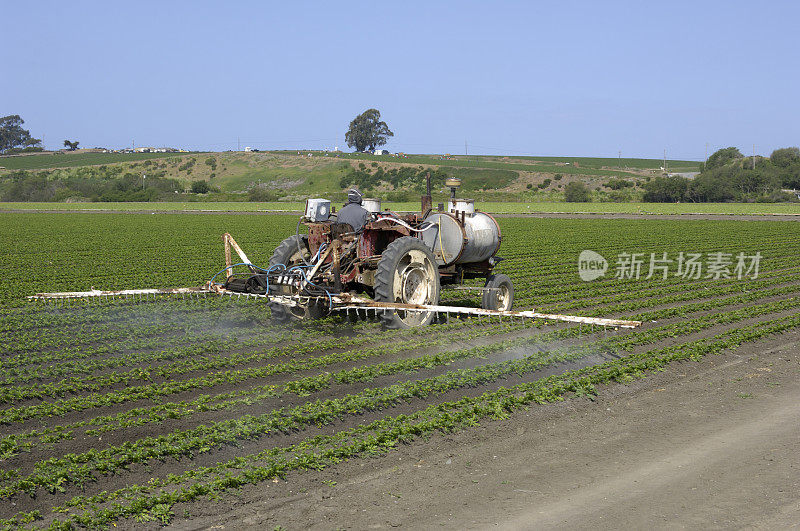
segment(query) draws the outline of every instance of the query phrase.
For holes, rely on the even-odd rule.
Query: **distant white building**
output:
[[[248,146],[247,145],[244,149],[245,152],[250,152],[252,151],[252,147]]]
[[[388,155],[391,153],[387,150],[383,149],[378,149],[373,152],[374,155]]]
[[[134,149],[134,152],[139,153],[160,153],[175,152],[179,151],[175,148],[167,147],[138,147]]]

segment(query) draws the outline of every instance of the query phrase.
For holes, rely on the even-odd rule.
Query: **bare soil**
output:
[[[697,361],[673,364],[664,371],[628,385],[615,384],[601,389],[596,401],[583,398],[518,411],[509,420],[484,422],[482,426],[450,435],[437,435],[378,457],[349,461],[321,472],[291,474],[287,480],[246,488],[213,504],[200,503],[174,507],[178,515],[185,509],[190,518],[176,520],[175,529],[269,529],[279,525],[286,529],[462,528],[541,529],[648,528],[797,528],[800,515],[800,331],[795,331]]]

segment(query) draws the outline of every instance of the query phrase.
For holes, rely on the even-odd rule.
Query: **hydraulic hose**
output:
[[[423,232],[435,227],[435,224],[430,224],[426,227],[421,229],[415,229],[403,221],[395,218],[389,217],[383,217],[376,220],[379,221],[390,221],[398,224],[414,232]]]

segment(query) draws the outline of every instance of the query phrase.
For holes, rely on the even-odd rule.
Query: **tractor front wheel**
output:
[[[434,305],[439,304],[440,286],[438,267],[431,251],[419,238],[407,236],[396,239],[390,243],[382,254],[375,276],[375,301],[409,304]],[[386,310],[381,314],[381,319],[387,328],[407,328],[428,325],[434,320],[434,313],[427,311],[399,310]]]
[[[288,269],[297,265],[304,265],[303,258],[310,261],[311,255],[309,249],[307,236],[303,235],[299,236],[294,235],[285,239],[275,250],[269,261],[270,268],[282,263]],[[283,322],[292,318],[300,320],[309,319],[317,319],[323,317],[327,306],[316,302],[310,302],[308,306],[287,306],[277,303],[268,303],[274,320]],[[285,288],[285,295],[292,295],[289,289]]]

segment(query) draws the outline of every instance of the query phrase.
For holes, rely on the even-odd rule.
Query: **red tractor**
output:
[[[467,279],[486,278],[485,286],[473,288],[482,291],[482,307],[491,310],[511,310],[514,291],[510,277],[492,272],[500,259],[495,256],[501,244],[500,227],[491,215],[475,210],[473,200],[456,199],[455,193],[461,182],[453,177],[445,182],[452,190],[446,210],[441,203],[436,211],[432,209],[429,180],[427,195],[423,196],[421,213],[402,215],[381,208],[379,199],[363,199],[363,206],[369,213],[369,219],[360,231],[354,231],[350,225],[338,223],[327,199],[308,199],[304,216],[298,222],[296,234],[285,239],[272,254],[267,271],[256,272],[247,279],[233,279],[225,287],[292,297],[302,296],[303,304],[285,305],[278,302],[269,303],[276,318],[312,318],[325,315],[331,307],[331,295],[365,293],[376,301],[412,305],[438,306],[442,287],[460,285]],[[430,324],[436,317],[432,311],[415,311],[410,308],[385,310],[378,314],[387,327],[403,328]],[[307,225],[308,235],[299,234],[300,223]]]

